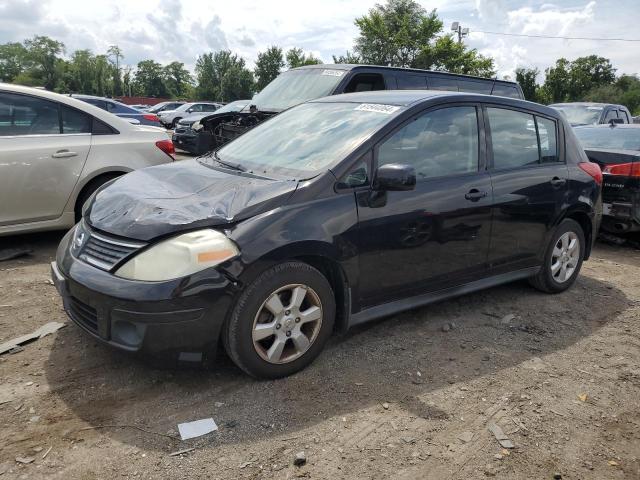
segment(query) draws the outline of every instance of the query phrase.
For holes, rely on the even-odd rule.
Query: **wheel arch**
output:
[[[583,231],[585,239],[585,251],[584,260],[588,260],[591,253],[593,242],[593,234],[594,236],[592,220],[588,213],[582,210],[575,209],[570,211],[569,211],[564,215],[562,219],[570,219],[576,221],[581,227]]]
[[[116,178],[132,171],[132,170],[123,168],[122,169],[112,170],[103,170],[95,172],[90,176],[85,177],[77,187],[74,196],[70,199],[69,208],[70,210],[76,212],[78,207],[77,203],[89,189],[100,182],[104,183],[110,179]]]

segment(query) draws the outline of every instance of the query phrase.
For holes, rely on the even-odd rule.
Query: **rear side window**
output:
[[[94,117],[92,123],[92,129],[91,133],[94,135],[106,135],[119,133],[108,125],[100,120]]]
[[[433,90],[458,91],[457,79],[453,78],[448,78],[444,76],[428,76],[428,89]]]
[[[427,84],[426,78],[424,75],[408,74],[397,74],[397,81],[398,89],[427,89]]]
[[[62,106],[62,133],[68,134],[91,133],[91,117],[88,115],[80,111],[66,106]]]
[[[14,136],[48,134],[60,134],[60,129],[59,108],[58,103],[31,96],[8,93],[0,93],[0,136]]]
[[[493,152],[493,164],[495,169],[507,169],[528,166],[538,164],[539,159],[538,142],[537,138],[535,120],[533,115],[517,111],[498,108],[487,108],[490,127]]]
[[[468,92],[484,94],[490,95],[491,93],[492,82],[485,82],[472,80],[460,79],[458,82],[459,91],[464,92]]]
[[[107,105],[105,101],[96,99],[86,99],[82,98],[80,99],[86,102],[104,110],[107,110]]]
[[[486,108],[489,120],[493,153],[493,169],[507,169],[531,166],[543,163],[551,163],[560,161],[558,150],[557,127],[556,121],[522,112],[498,108]]]
[[[618,117],[617,113],[615,109],[608,110],[605,116],[604,121],[606,123],[613,119],[617,119]]]
[[[626,123],[630,123],[630,120],[629,116],[626,111],[622,110],[619,110],[618,112],[619,118],[622,118],[625,122]]]
[[[378,148],[378,165],[394,163],[411,165],[415,168],[418,179],[444,176],[478,171],[478,129],[476,107],[461,106],[438,109],[424,114],[398,130]]]
[[[496,83],[492,91],[492,95],[496,96],[500,96],[519,99],[522,98],[518,90],[514,85],[510,85],[506,84]]]
[[[541,163],[548,163],[559,162],[557,135],[556,122],[545,118],[536,116],[536,120],[540,146],[540,159]]]

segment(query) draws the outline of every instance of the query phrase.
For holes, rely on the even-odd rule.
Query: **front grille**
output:
[[[176,128],[174,132],[176,134],[183,134],[187,133],[188,129],[189,130],[191,129],[188,127],[178,127],[180,128]]]
[[[81,245],[78,250],[77,257],[85,262],[104,270],[109,271],[120,262],[146,245],[139,242],[124,240],[90,230],[82,223],[75,235],[74,243]]]
[[[93,332],[98,333],[98,322],[97,313],[95,309],[84,303],[74,297],[69,297],[68,308],[68,312],[74,321],[84,326]]]

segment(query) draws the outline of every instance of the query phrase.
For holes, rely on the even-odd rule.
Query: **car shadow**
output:
[[[290,435],[331,418],[345,415],[384,402],[393,403],[419,417],[446,418],[449,414],[424,399],[425,395],[452,384],[468,382],[565,348],[589,336],[631,304],[622,292],[606,282],[582,276],[573,288],[561,294],[550,296],[535,291],[524,282],[502,286],[421,308],[354,329],[346,335],[333,338],[320,356],[309,368],[291,377],[274,381],[257,381],[245,376],[221,351],[214,369],[156,369],[145,362],[97,344],[73,325],[58,332],[45,372],[52,392],[89,426],[97,428],[107,425],[132,425],[162,434],[155,436],[130,428],[104,428],[100,432],[117,440],[148,450],[168,450],[178,443],[161,435],[169,432],[175,436],[177,423],[212,417],[220,427],[218,433],[181,443],[179,447],[230,444],[263,439],[277,435]],[[509,313],[516,316],[511,322],[503,318]]]

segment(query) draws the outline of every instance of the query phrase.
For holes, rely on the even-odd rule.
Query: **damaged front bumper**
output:
[[[117,277],[73,257],[67,247],[71,235],[66,235],[59,248],[57,260],[51,264],[52,279],[63,301],[64,309],[71,320],[89,335],[103,343],[121,350],[188,362],[199,362],[214,357],[221,327],[232,304],[234,289],[230,280],[214,269],[188,277],[162,282],[133,281]]]

